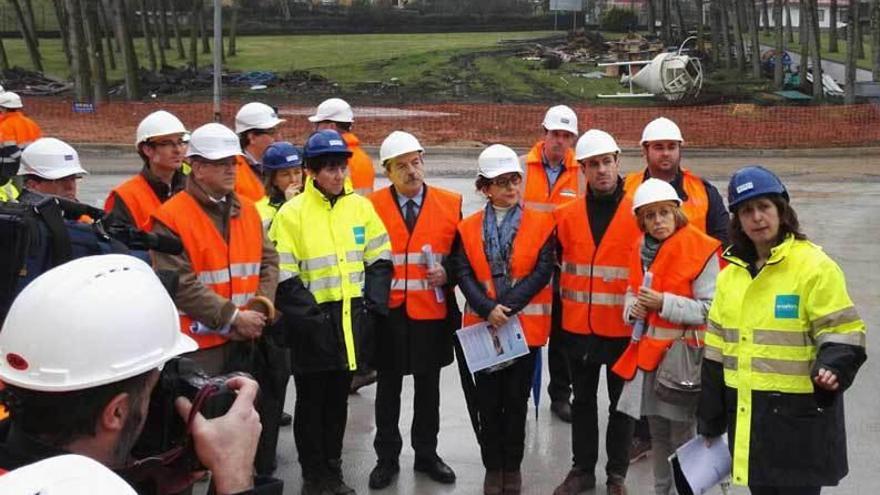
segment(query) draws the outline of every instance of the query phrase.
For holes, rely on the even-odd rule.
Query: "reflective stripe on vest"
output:
[[[705,185],[702,180],[687,169],[681,167],[682,181],[682,187],[688,198],[680,207],[688,219],[690,224],[695,226],[702,232],[707,232],[707,219],[709,204],[708,195]],[[644,171],[631,173],[626,176],[624,188],[625,188],[627,196],[631,201],[634,196],[635,191],[644,180]]]
[[[236,169],[235,192],[239,198],[243,197],[255,202],[260,201],[266,194],[265,189],[260,179],[252,169],[246,158],[239,154],[236,158]]]
[[[551,190],[543,163],[543,156],[544,142],[542,141],[534,145],[524,159],[524,181],[523,204],[535,210],[546,212],[552,212],[557,206],[565,204],[577,198],[585,196],[586,184],[581,172],[579,164],[575,161],[573,149],[567,150],[563,162],[563,169]]]
[[[554,230],[553,216],[525,207],[522,217],[521,223],[513,242],[509,264],[510,275],[513,283],[524,278],[535,269],[541,249]],[[483,240],[483,220],[484,210],[482,209],[462,220],[458,227],[462,242],[468,261],[476,279],[486,288],[487,295],[491,298],[495,299],[495,291],[490,268],[485,252]],[[545,344],[550,333],[552,300],[552,288],[549,284],[536,294],[518,314],[527,342],[529,346],[541,346]],[[462,325],[467,326],[484,321],[466,304]]]
[[[651,288],[661,293],[665,292],[693,299],[693,284],[705,267],[711,257],[718,254],[720,249],[720,242],[688,224],[663,241],[649,269],[654,276]],[[646,371],[655,371],[666,349],[672,344],[673,340],[681,336],[685,330],[703,331],[706,325],[687,325],[670,322],[661,318],[658,311],[650,311],[647,320],[647,330],[639,344],[638,366]],[[640,252],[643,238],[632,252],[631,258],[629,288],[634,294],[642,284],[643,272]],[[701,333],[697,333],[697,339],[702,340]]]
[[[149,223],[151,215],[160,207],[162,203],[146,179],[139,173],[115,188],[107,198],[104,206],[104,210],[109,213],[114,207],[114,202],[118,199],[122,200],[126,208],[131,215],[134,222],[134,226],[139,229],[145,229]]]
[[[183,191],[168,200],[154,213],[154,217],[161,222],[180,238],[191,264],[193,271],[200,283],[240,308],[258,293],[260,279],[259,275],[262,257],[262,228],[259,216],[253,204],[245,198],[239,198],[241,206],[239,215],[229,219],[228,244],[217,230],[213,222],[189,193]],[[226,338],[219,335],[196,335],[191,332],[192,320],[182,308],[178,308],[181,314],[181,328],[198,342],[200,348],[213,347],[224,343]]]
[[[586,199],[582,198],[561,207],[554,212],[557,226],[557,235],[562,253],[560,281],[560,293],[562,304],[562,328],[569,332],[579,334],[594,334],[615,338],[631,336],[631,327],[624,322],[622,317],[629,271],[630,256],[640,233],[631,210],[631,201],[623,197],[597,248],[594,241],[587,211]]]
[[[407,316],[415,320],[438,320],[447,316],[447,302],[438,302],[434,289],[429,286],[427,279],[427,259],[422,250],[423,246],[430,245],[435,264],[440,264],[450,254],[456,235],[456,230],[461,214],[461,195],[435,187],[425,186],[422,203],[413,232],[408,231],[397,200],[389,187],[378,191],[370,197],[389,234],[392,249],[391,258],[394,270],[389,297],[389,308],[397,308],[405,304]]]

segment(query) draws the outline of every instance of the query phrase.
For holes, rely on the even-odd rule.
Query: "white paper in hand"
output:
[[[707,493],[713,488],[724,481],[729,477],[732,465],[726,435],[714,440],[710,446],[706,447],[706,438],[700,434],[680,447],[670,458],[670,462],[677,457],[677,462],[685,479],[695,495],[699,495]]]

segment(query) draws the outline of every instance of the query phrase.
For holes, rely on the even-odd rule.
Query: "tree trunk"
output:
[[[67,23],[67,17],[65,14],[63,3],[62,5],[63,0],[53,0],[52,4],[54,9],[59,29],[59,32],[63,50],[68,67],[70,67],[72,63],[69,42],[69,33]]]
[[[84,0],[84,5],[82,6],[84,17],[83,25],[89,50],[89,59],[94,82],[93,95],[95,103],[102,103],[107,101],[107,75],[103,52],[102,35],[102,31],[100,28],[97,3],[89,0]]]
[[[672,29],[671,6],[670,4],[672,0],[661,0],[662,9],[661,16],[662,29],[664,41],[667,45],[673,42],[673,38]]]
[[[113,0],[114,31],[116,32],[117,42],[121,49],[122,59],[125,77],[125,86],[127,98],[132,100],[140,98],[139,67],[130,28],[130,22],[124,0]]]
[[[865,59],[865,52],[863,40],[862,29],[860,6],[860,2],[856,0],[852,0],[849,9],[854,11],[852,17],[853,21],[853,25],[855,28],[855,47],[857,59]]]
[[[153,20],[153,28],[156,28],[158,32],[158,37],[155,44],[158,56],[159,71],[162,71],[167,65],[165,54],[165,47],[167,35],[166,26],[164,22],[157,20],[157,17],[163,20],[165,12],[161,0],[154,0],[150,2],[150,10]]]
[[[287,0],[279,0],[279,3],[283,20],[290,21],[292,18],[290,7]]]
[[[807,0],[808,4],[809,20],[808,31],[810,41],[813,69],[813,95],[814,101],[824,101],[824,94],[822,78],[820,37],[820,30],[817,13],[818,9],[817,0]]]
[[[158,0],[157,6],[159,21],[160,44],[159,45],[161,50],[170,50],[171,48],[167,18],[168,9],[167,0]]]
[[[2,33],[0,33],[0,70],[5,71],[9,70],[10,68],[6,51],[3,42]]]
[[[784,6],[786,18],[786,36],[788,44],[794,44],[793,23],[792,24],[791,9],[790,0],[784,0]]]
[[[783,0],[774,0],[773,9],[775,35],[774,77],[774,84],[777,89],[782,90],[784,86],[783,57],[784,47],[784,32],[782,20]]]
[[[676,14],[678,20],[679,26],[680,39],[684,39],[687,37],[686,34],[688,32],[683,13],[681,4],[681,0],[669,0],[674,3]]]
[[[199,28],[199,10],[200,8],[198,0],[192,0],[192,9],[190,13],[190,64],[194,70],[198,71],[198,50]]]
[[[654,0],[647,0],[648,20],[648,31],[653,35],[656,31],[656,16],[655,9]]]
[[[179,12],[177,8],[177,1],[171,1],[172,27],[176,43],[178,55],[178,59],[186,59],[186,54],[184,48],[179,21]]]
[[[720,14],[718,4],[718,0],[709,0],[711,35],[713,49],[712,52],[712,59],[714,64],[720,65],[722,60],[722,53],[725,48],[722,42],[721,35],[721,27]]]
[[[235,1],[232,1],[230,7],[231,11],[230,20],[230,25],[228,39],[228,56],[236,56],[237,52],[236,40],[237,34],[237,25],[239,8]]]
[[[806,89],[807,81],[806,76],[809,65],[810,55],[809,30],[808,31],[809,18],[807,0],[800,0],[798,4],[799,12],[799,33],[800,57],[799,74],[802,88]]]
[[[768,0],[762,0],[762,7],[761,11],[762,15],[762,23],[765,33],[770,33],[771,31],[770,22],[770,18]]]
[[[837,28],[838,10],[838,4],[837,0],[830,0],[829,13],[829,42],[828,53],[836,53],[839,51],[838,46],[838,32]]]
[[[719,0],[719,4],[721,19],[721,29],[722,41],[725,47],[724,56],[725,54],[724,64],[725,68],[730,69],[734,66],[732,43],[730,36],[730,30],[729,32],[730,25],[728,13],[728,0]]]
[[[23,7],[28,30],[31,32],[37,46],[39,46],[39,38],[36,26],[36,23],[32,1],[33,0],[23,0]]]
[[[103,35],[102,36],[106,38],[106,53],[109,66],[111,70],[115,70],[117,68],[112,39],[113,41],[113,27],[106,12],[110,9],[106,6],[106,0],[103,0],[97,3],[98,13]]]
[[[18,0],[8,0],[15,12],[18,22],[18,26],[27,48],[34,70],[39,72],[43,72],[43,67],[39,50],[37,43],[34,37],[27,27],[24,13]]]
[[[75,101],[83,102],[91,100],[91,70],[89,64],[88,50],[83,27],[84,16],[79,0],[65,0],[65,7],[69,22],[69,37],[72,59],[70,70],[74,83]]]
[[[848,28],[846,32],[847,38],[847,50],[845,68],[844,101],[848,104],[855,104],[855,98],[856,66],[855,34],[856,30],[852,28],[856,15],[851,5],[849,10],[848,19]]]
[[[759,13],[754,0],[746,0],[747,3],[746,8],[749,19],[750,32],[751,38],[751,52],[752,74],[755,79],[761,79],[761,55],[759,37]]]
[[[207,14],[207,7],[204,0],[199,0],[198,18],[200,35],[202,44],[202,54],[211,54],[209,38],[209,33],[211,30],[207,24],[210,18]]]
[[[872,0],[872,53],[873,57],[872,70],[872,79],[876,82],[880,82],[880,0]]]
[[[141,12],[141,25],[144,36],[144,41],[148,59],[149,69],[152,72],[157,72],[157,59],[153,44],[152,30],[148,18],[147,0],[139,0],[139,4]]]
[[[745,72],[746,68],[745,46],[744,37],[744,24],[742,17],[742,9],[740,8],[742,0],[732,0],[731,4],[732,4],[734,26],[735,46],[737,54],[736,60],[737,64],[737,69],[741,72]]]
[[[703,17],[703,0],[695,0],[695,5],[698,13],[697,17],[698,21],[697,28],[697,48],[701,53],[705,53],[706,49],[705,48],[704,36],[705,32],[705,25]]]

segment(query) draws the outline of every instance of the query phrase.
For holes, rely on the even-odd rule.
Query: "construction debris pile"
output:
[[[255,90],[262,90],[272,86],[288,90],[304,90],[317,91],[323,88],[331,92],[337,85],[320,75],[304,71],[293,71],[282,73],[267,71],[252,71],[246,72],[228,71],[220,75],[223,87],[234,87]],[[141,87],[147,95],[167,95],[210,90],[213,85],[213,69],[209,65],[196,70],[189,68],[167,68],[157,73],[142,69],[139,74]],[[116,82],[110,89],[109,94],[121,94],[124,90],[124,83]]]
[[[2,82],[0,82],[5,89],[17,92],[18,94],[35,96],[54,95],[62,93],[72,89],[73,84],[69,82],[56,79],[45,75],[39,72],[29,70],[18,67],[14,67],[10,69],[2,71]]]
[[[518,54],[525,60],[534,61],[541,61],[543,69],[556,69],[566,63],[594,63],[607,50],[606,43],[601,34],[597,32],[586,32],[579,30],[573,35],[560,39],[554,39],[553,44],[543,43],[529,43],[528,47]]]

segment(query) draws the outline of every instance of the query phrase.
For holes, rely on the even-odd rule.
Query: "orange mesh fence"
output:
[[[688,147],[743,148],[813,148],[880,145],[880,107],[871,104],[791,107],[765,107],[746,104],[737,104],[697,107],[636,107],[590,106],[585,104],[574,107],[578,114],[582,132],[590,128],[600,128],[613,134],[623,146],[637,146],[642,128],[647,122],[659,116],[666,116],[680,124]],[[355,132],[366,145],[378,145],[391,130],[400,129],[414,133],[427,145],[451,145],[473,143],[501,143],[517,146],[528,146],[539,137],[542,118],[547,107],[543,105],[475,104],[437,104],[389,106],[355,106]],[[164,109],[176,114],[192,129],[212,119],[212,103],[115,102],[97,106],[95,113],[74,113],[71,101],[61,99],[29,97],[25,102],[25,111],[40,124],[45,134],[78,143],[102,143],[133,144],[136,126],[143,117],[155,110]],[[288,120],[283,129],[283,138],[301,144],[313,128],[306,118],[315,108],[299,105],[279,105],[279,114]],[[246,101],[225,101],[222,106],[223,122],[231,126],[236,110]]]

